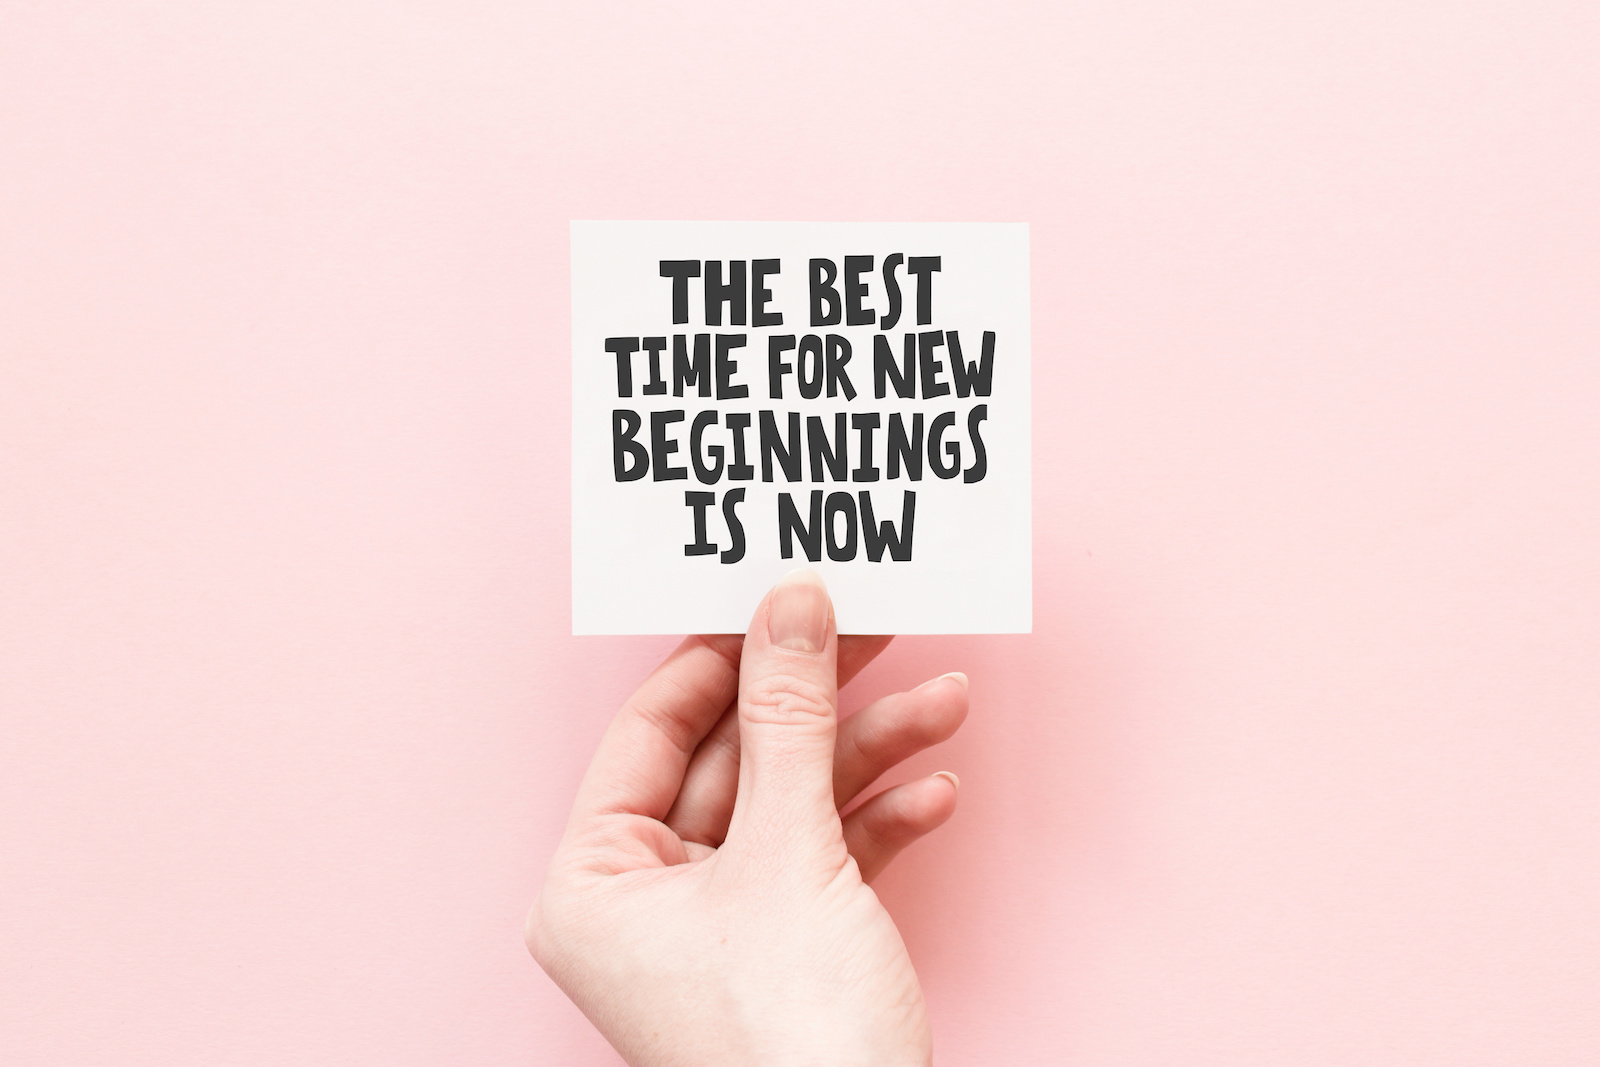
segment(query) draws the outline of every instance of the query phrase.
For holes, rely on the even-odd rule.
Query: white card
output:
[[[811,566],[827,580],[841,633],[1014,633],[1031,631],[1030,336],[1027,224],[920,223],[573,222],[571,230],[573,372],[572,599],[574,634],[742,633],[765,591],[790,569]]]

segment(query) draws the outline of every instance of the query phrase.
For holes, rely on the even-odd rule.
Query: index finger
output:
[[[629,697],[610,724],[580,786],[572,817],[627,813],[663,819],[677,796],[685,770],[696,748],[737,694],[742,635],[699,635],[687,637]]]

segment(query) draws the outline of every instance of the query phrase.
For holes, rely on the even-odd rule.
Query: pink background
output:
[[[520,922],[602,724],[671,640],[568,637],[566,224],[570,218],[1017,219],[1033,224],[1037,616],[1032,637],[904,639],[856,686],[854,699],[955,668],[972,674],[973,714],[958,740],[908,769],[960,772],[962,810],[880,883],[924,976],[943,1064],[1590,1065],[1600,1060],[1600,110],[1600,9],[1591,2],[1159,2],[954,6],[448,3],[12,3],[0,15],[0,1062],[21,1065],[613,1064],[617,1060],[524,954]]]

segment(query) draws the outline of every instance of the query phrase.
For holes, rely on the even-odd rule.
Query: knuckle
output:
[[[887,701],[869,723],[863,723],[861,748],[873,759],[897,762],[914,752],[947,738],[953,730],[938,707],[919,701],[913,694],[904,694],[900,698]]]
[[[954,734],[966,717],[968,705],[964,697],[954,699],[944,694],[931,694],[926,699],[909,701],[902,711],[901,729],[911,738],[925,746],[946,740]]]
[[[592,927],[592,921],[586,913],[588,894],[574,891],[573,887],[558,879],[547,882],[535,899],[524,923],[524,941],[533,959],[552,977],[569,966],[575,949],[581,947],[585,930]]]
[[[895,724],[897,737],[919,748],[944,739],[944,722],[937,706],[909,702],[901,711]]]
[[[886,716],[874,716],[859,723],[854,730],[856,737],[856,749],[862,757],[874,763],[881,763],[885,761],[896,761],[904,754],[904,721]]]
[[[869,836],[881,846],[900,847],[916,835],[916,828],[908,813],[895,804],[875,813],[875,817],[868,822],[865,828]]]
[[[741,713],[751,721],[793,724],[831,718],[834,714],[836,696],[831,687],[822,681],[796,674],[779,672],[762,677],[749,685],[741,700]]]
[[[524,926],[524,942],[531,955],[541,966],[545,966],[550,958],[550,946],[548,926],[543,909],[544,900],[542,893],[534,902],[527,915]]]
[[[949,739],[957,730],[965,719],[966,707],[964,703],[956,704],[951,703],[937,707],[920,719],[920,738],[927,744],[937,743]]]
[[[737,727],[737,721],[729,720],[729,727],[721,727],[713,734],[711,739],[714,746],[714,751],[732,760],[736,764],[740,754],[740,737]]]

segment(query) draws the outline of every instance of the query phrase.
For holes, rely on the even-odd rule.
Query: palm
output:
[[[810,1062],[926,1062],[929,1034],[920,988],[897,929],[868,884],[903,847],[943,822],[955,807],[954,778],[930,777],[895,786],[850,807],[885,771],[956,730],[967,710],[965,677],[954,675],[878,700],[839,720],[835,693],[888,644],[889,638],[834,637],[829,609],[825,644],[796,654],[766,638],[775,595],[764,602],[748,637],[689,637],[640,688],[613,722],[582,785],[567,832],[528,924],[529,945],[547,970],[633,1063],[788,1062],[812,1042]]]

